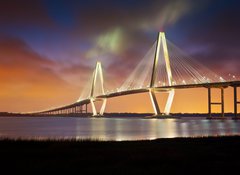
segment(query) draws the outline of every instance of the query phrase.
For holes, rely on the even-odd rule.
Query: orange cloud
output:
[[[59,77],[59,76],[50,68],[56,64],[37,54],[32,50],[23,42],[19,40],[11,38],[5,38],[0,40],[0,80],[1,84],[0,89],[0,111],[25,111],[38,110],[46,108],[53,105],[59,105],[71,102],[78,98],[75,96],[79,93],[79,89],[71,86]]]

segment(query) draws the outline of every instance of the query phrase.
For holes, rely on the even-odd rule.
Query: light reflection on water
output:
[[[227,135],[240,135],[240,121],[236,120],[214,120],[185,118],[179,119],[154,119],[132,118],[69,118],[57,117],[53,118],[29,117],[2,117],[0,120],[0,137],[18,139],[16,138],[29,139],[82,139],[105,140],[115,140],[119,141],[124,140],[140,140],[162,138],[187,137]]]

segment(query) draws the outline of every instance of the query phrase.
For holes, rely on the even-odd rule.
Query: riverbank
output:
[[[0,140],[0,150],[1,160],[0,158],[1,171],[7,171],[9,175],[14,172],[18,173],[22,172],[37,173],[65,173],[72,174],[76,171],[76,174],[164,174],[222,174],[230,174],[234,170],[239,170],[240,162],[240,137],[236,136],[232,137],[219,137],[197,138],[160,139],[151,141],[126,141],[122,142],[106,141],[102,142],[98,141],[77,141],[73,140],[67,141],[46,141]]]
[[[161,115],[155,116],[154,114],[148,113],[107,113],[103,115],[105,116],[91,116],[93,115],[89,113],[85,114],[87,113],[83,114],[66,114],[46,115],[32,115],[18,114],[0,115],[0,119],[3,118],[52,118],[103,118],[122,119],[161,119],[159,120],[166,119],[184,119],[182,120],[188,119],[193,120],[197,119],[204,120],[202,119],[211,120],[240,120],[240,114],[236,117],[231,113],[226,113],[224,117],[220,116],[219,115],[214,113],[210,118],[208,114],[196,113],[182,113],[166,115]]]
[[[159,119],[174,118],[172,119],[190,118],[195,119],[193,118],[199,119],[197,118],[214,119],[240,119],[240,114],[238,114],[238,117],[235,117],[233,113],[225,113],[224,117],[223,117],[218,113],[212,113],[211,117],[209,117],[209,114],[205,113],[173,113],[169,115],[162,115],[156,116],[152,113],[105,113],[104,116],[94,116],[94,118],[139,118],[150,119],[152,118]],[[38,115],[29,114],[11,113],[3,112],[1,113],[0,111],[0,117],[45,117],[49,118],[50,117],[67,117],[82,118],[86,118],[93,117],[92,114],[93,113],[80,113],[62,114]]]

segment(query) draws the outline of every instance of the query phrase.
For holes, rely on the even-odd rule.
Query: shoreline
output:
[[[4,113],[5,114],[0,114],[0,118],[9,117],[46,117],[50,118],[54,117],[75,118],[119,118],[142,118],[149,119],[153,118],[160,119],[171,118],[175,119],[186,118],[197,118],[216,119],[228,119],[230,118],[235,119],[240,119],[240,114],[238,114],[238,117],[235,117],[233,113],[225,113],[225,116],[223,117],[218,113],[212,113],[212,117],[209,117],[209,114],[205,113],[175,113],[168,115],[164,115],[154,116],[154,114],[152,113],[107,113],[103,115],[105,116],[92,116],[92,114],[91,113],[81,114],[64,114],[40,115],[22,114]]]
[[[162,138],[147,139],[133,140],[108,140],[94,139],[88,138],[80,139],[73,137],[52,138],[46,137],[39,137],[33,138],[35,137],[29,138],[25,138],[21,137],[17,138],[1,137],[0,135],[0,143],[5,141],[14,142],[71,142],[69,143],[74,142],[107,142],[111,143],[112,142],[123,142],[121,143],[128,142],[152,142],[166,140],[182,140],[187,139],[185,140],[192,139],[218,139],[231,138],[235,138],[240,140],[240,134],[235,134],[231,135],[208,135],[198,136],[180,137]]]

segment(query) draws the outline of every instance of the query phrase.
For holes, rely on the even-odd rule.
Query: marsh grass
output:
[[[149,141],[122,141],[124,142],[89,140],[26,140],[10,140],[5,138],[0,141],[0,150],[1,160],[0,158],[1,171],[6,171],[10,174],[13,173],[28,172],[32,174],[39,173],[48,173],[87,174],[172,174],[229,174],[234,170],[239,170],[240,162],[240,137],[235,136],[231,137],[215,137],[193,138],[160,139]]]

